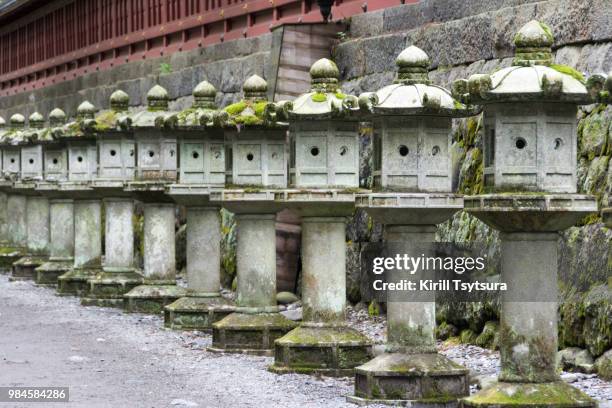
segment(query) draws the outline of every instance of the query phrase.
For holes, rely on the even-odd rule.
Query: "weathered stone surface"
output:
[[[590,373],[593,369],[593,365],[594,361],[592,355],[586,350],[575,347],[568,347],[558,352],[558,360],[561,368],[568,371],[574,371]]]
[[[290,292],[278,292],[276,295],[276,299],[277,303],[285,305],[288,304],[293,303],[298,301],[299,299],[296,295]]]
[[[612,380],[612,349],[609,350],[596,360],[595,364],[595,368],[598,374],[604,379],[608,380]]]
[[[588,157],[591,161],[596,156],[602,156],[607,154],[609,149],[612,154],[612,144],[609,140],[609,135],[612,124],[612,107],[606,107],[602,105],[596,108],[581,121],[578,131],[579,149],[579,154]]]

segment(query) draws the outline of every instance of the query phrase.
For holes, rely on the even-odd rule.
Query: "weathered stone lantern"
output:
[[[370,360],[371,344],[366,337],[346,325],[346,234],[346,218],[353,214],[355,197],[359,184],[359,164],[358,121],[351,116],[351,111],[357,108],[356,96],[342,94],[338,88],[339,72],[334,62],[322,58],[311,66],[312,89],[291,103],[278,103],[276,114],[288,119],[290,126],[291,187],[296,189],[277,193],[277,199],[302,216],[302,281],[303,321],[299,326],[275,342],[275,361],[270,370],[281,373],[295,371],[330,375],[351,375],[355,367]]]
[[[159,313],[163,308],[186,294],[185,289],[176,285],[175,244],[175,205],[166,193],[166,186],[176,181],[178,160],[177,143],[177,134],[166,127],[166,120],[174,113],[168,110],[169,97],[166,90],[156,84],[147,94],[147,109],[128,117],[136,144],[137,159],[136,164],[136,180],[128,183],[126,190],[130,192],[134,198],[144,203],[144,283],[124,295],[124,306],[127,312],[137,311]]]
[[[220,204],[210,202],[210,190],[223,188],[225,181],[225,150],[223,129],[212,125],[219,113],[215,104],[216,88],[206,81],[201,81],[193,91],[194,103],[191,108],[168,117],[166,124],[179,136],[180,168],[178,183],[169,185],[166,192],[177,204],[185,206],[187,219],[186,267],[187,277],[187,295],[165,307],[165,326],[174,329],[211,330],[213,324],[234,311],[233,303],[221,297],[220,293],[221,245]]]
[[[11,280],[20,280],[33,279],[35,275],[35,269],[47,261],[49,246],[49,199],[39,195],[35,190],[35,181],[42,176],[42,168],[38,171],[27,171],[33,170],[33,166],[24,172],[27,177],[23,179],[24,159],[28,161],[29,166],[36,165],[36,161],[42,162],[42,148],[38,149],[39,145],[33,150],[28,137],[38,132],[24,129],[25,119],[22,114],[16,114],[11,117],[11,144],[18,150],[19,160],[12,164],[13,154],[9,159],[13,167],[18,161],[20,169],[12,168],[18,171],[18,176],[13,185],[13,190],[19,194],[28,196],[25,203],[27,250],[27,255],[21,258],[13,264]],[[35,116],[35,126],[38,126],[37,120]],[[26,153],[21,153],[23,148]],[[35,163],[30,163],[31,159]]]
[[[396,62],[398,73],[394,83],[374,92],[362,94],[359,101],[363,118],[373,121],[374,135],[374,181],[376,192],[358,196],[357,205],[385,227],[385,240],[389,249],[396,248],[402,252],[416,251],[414,256],[420,256],[428,250],[427,256],[434,256],[435,249],[430,245],[435,241],[436,225],[447,220],[464,206],[462,198],[452,193],[450,148],[452,118],[473,115],[479,112],[458,102],[443,88],[432,84],[428,77],[430,60],[425,52],[413,45],[399,53]],[[422,296],[412,301],[387,292],[387,312],[388,326],[385,353],[356,368],[355,396],[347,397],[349,401],[360,403],[375,402],[411,405],[434,399],[441,403],[456,405],[458,398],[469,395],[468,370],[437,353],[435,339],[435,298]],[[387,274],[388,281],[399,280],[401,276]]]
[[[276,188],[286,186],[286,126],[268,118],[265,114],[267,104],[267,83],[261,77],[254,75],[247,79],[243,86],[243,100],[224,109],[229,116],[226,122],[219,124],[225,129],[230,163],[228,168],[232,169],[231,182],[224,191],[211,191],[211,201],[220,203],[236,215],[237,231],[237,289],[236,312],[213,325],[213,340],[212,351],[245,352],[256,354],[271,354],[276,339],[281,337],[297,325],[280,314],[276,301],[276,234],[275,227],[276,213],[283,209],[283,204],[275,199]]]
[[[59,191],[59,182],[67,180],[67,150],[65,146],[59,139],[57,132],[62,133],[66,117],[62,110],[56,109],[49,116],[49,127],[41,130],[36,141],[41,144],[43,157],[42,163],[43,179],[36,183],[36,191],[41,195],[49,199],[49,260],[35,269],[35,280],[38,285],[53,285],[57,283],[57,278],[71,267],[74,250],[73,221],[73,201],[69,194]],[[29,121],[32,123],[32,116]]]
[[[598,209],[594,197],[576,194],[576,105],[591,103],[592,99],[586,87],[577,79],[552,67],[551,46],[554,39],[549,27],[537,21],[531,21],[522,28],[515,37],[516,52],[513,65],[489,75],[474,75],[468,80],[460,80],[454,84],[454,91],[465,100],[484,106],[486,187],[492,193],[465,198],[465,210],[501,233],[501,279],[509,287],[502,297],[500,337],[501,371],[497,383],[461,401],[464,407],[536,406],[543,407],[595,407],[596,403],[580,391],[561,381],[556,367],[557,339],[557,244],[559,233]]]
[[[9,128],[3,132],[2,145],[2,171],[4,179],[15,180],[20,176],[21,162],[21,156],[19,147],[14,144],[13,140],[14,134],[24,127],[25,118],[20,114],[14,114],[9,121]]]
[[[135,145],[128,112],[129,98],[125,92],[117,89],[110,97],[110,109],[99,113],[87,129],[95,135],[98,148],[98,173],[91,183],[96,194],[92,199],[79,201],[75,204],[75,240],[80,240],[84,243],[76,247],[74,267],[69,275],[60,278],[60,289],[67,293],[85,294],[80,303],[87,305],[122,307],[124,303],[123,295],[142,283],[142,276],[136,272],[134,264],[134,201],[130,193],[125,191],[127,183],[134,180],[136,156]],[[101,264],[102,246],[101,240],[102,204],[100,197],[104,200],[104,240],[105,254],[104,265]]]
[[[5,120],[0,117],[0,272],[6,272],[10,271],[12,264],[22,256],[26,245],[25,224],[25,196],[17,195],[12,193],[14,174],[17,174],[18,170],[12,172],[7,170],[5,175],[5,162],[10,171],[11,167],[15,168],[14,163],[10,163],[11,157],[7,153],[5,159],[5,151],[10,152],[10,133],[6,126]]]
[[[67,142],[68,150],[68,161],[69,165],[68,180],[72,182],[91,181],[97,176],[97,158],[98,156],[96,142],[93,132],[85,131],[87,126],[93,126],[96,109],[89,101],[85,101],[78,106],[76,121],[68,126],[77,127],[72,131],[66,132],[63,136]]]

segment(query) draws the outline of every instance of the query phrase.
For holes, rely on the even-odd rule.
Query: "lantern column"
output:
[[[177,133],[166,128],[166,119],[174,113],[168,110],[169,99],[167,90],[156,84],[147,94],[147,110],[131,115],[131,124],[134,134],[137,155],[135,180],[128,183],[126,190],[135,199],[144,204],[143,270],[144,282],[124,295],[124,308],[128,312],[160,313],[165,306],[186,295],[186,290],[176,284],[175,242],[176,206],[166,192],[166,186],[176,181],[178,160]]]
[[[278,200],[301,215],[302,225],[303,322],[299,326],[275,342],[275,360],[270,370],[277,373],[296,372],[335,376],[352,375],[355,367],[366,362],[371,357],[371,343],[368,338],[346,324],[346,220],[354,211],[355,193],[359,188],[359,156],[358,121],[351,117],[351,109],[357,107],[356,96],[342,94],[338,86],[339,72],[334,62],[324,58],[314,63],[310,69],[311,91],[298,97],[295,101],[277,105],[276,114],[287,117],[290,125],[290,186],[295,187],[278,195]]]
[[[35,190],[36,182],[42,178],[42,147],[30,142],[28,130],[24,129],[25,118],[19,114],[14,114],[10,121],[13,129],[12,144],[20,148],[20,156],[19,179],[13,184],[13,189],[21,194],[27,195],[25,210],[26,218],[26,237],[27,255],[21,258],[13,264],[13,270],[10,280],[27,280],[35,278],[35,269],[40,266],[48,260],[49,242],[49,201],[47,197],[40,196]]]
[[[75,209],[75,240],[80,236],[87,236],[87,244],[83,244],[83,251],[75,250],[75,268],[60,280],[68,288],[73,288],[76,293],[85,295],[80,302],[84,305],[93,305],[123,307],[123,295],[142,283],[142,277],[136,270],[134,263],[134,201],[129,193],[124,190],[126,183],[134,179],[135,159],[135,146],[128,113],[129,97],[124,91],[116,90],[110,97],[110,109],[97,115],[95,119],[95,136],[97,140],[98,162],[98,172],[91,184],[98,197],[103,197],[102,201],[96,200],[77,202]],[[105,254],[104,263],[101,262],[101,230],[100,226],[104,228],[104,242]],[[102,214],[99,207],[103,208],[104,226],[101,225]]]
[[[25,253],[26,247],[26,219],[25,215],[26,201],[26,197],[17,193],[13,188],[13,182],[19,178],[20,170],[20,158],[19,149],[12,145],[13,136],[14,130],[12,126],[6,128],[4,119],[0,117],[0,146],[2,157],[0,161],[2,176],[0,182],[0,188],[6,195],[6,222],[5,226],[6,236],[6,241],[3,245],[0,255],[0,266],[4,271],[9,272],[12,270],[12,264],[22,257]]]
[[[223,129],[212,126],[215,116],[219,114],[215,104],[216,90],[212,84],[202,80],[193,90],[194,103],[192,107],[169,117],[165,123],[179,134],[180,152],[180,171],[178,183],[169,185],[166,192],[176,203],[185,207],[187,212],[186,237],[186,254],[187,294],[164,308],[165,326],[174,329],[212,331],[212,324],[222,319],[235,310],[232,301],[221,296],[221,225],[220,218],[221,204],[210,202],[210,190],[223,188],[225,182],[226,162]]]
[[[296,323],[280,314],[276,299],[276,231],[275,227],[276,213],[283,209],[282,203],[277,202],[276,194],[287,185],[286,158],[286,124],[280,124],[266,117],[265,112],[269,103],[267,99],[267,84],[263,78],[253,74],[243,85],[243,100],[225,108],[225,120],[219,119],[219,125],[223,127],[226,141],[231,151],[231,178],[228,182],[231,186],[222,191],[211,191],[211,201],[220,203],[226,209],[235,214],[236,226],[237,288],[236,311],[213,325],[213,344],[210,350],[215,351],[271,355],[274,347],[274,341],[295,327]]]
[[[35,269],[35,280],[37,284],[51,286],[57,284],[58,278],[71,268],[74,254],[74,204],[72,191],[64,190],[60,182],[68,180],[63,177],[56,177],[56,173],[48,171],[49,169],[45,162],[48,150],[60,149],[66,151],[65,146],[58,140],[60,136],[64,136],[64,132],[68,128],[56,128],[61,120],[61,126],[65,125],[65,114],[54,110],[49,116],[49,128],[41,132],[38,141],[42,146],[41,163],[41,181],[36,183],[36,191],[41,195],[49,199],[49,206],[50,214],[49,218],[50,254],[48,261]],[[31,115],[30,120],[30,127],[35,126],[42,129],[44,123],[41,115],[34,120]],[[77,126],[73,128],[76,133],[81,130]]]
[[[456,80],[453,89],[458,98],[484,106],[484,185],[490,194],[465,197],[465,210],[501,233],[501,280],[507,284],[507,291],[502,294],[500,337],[501,370],[497,383],[462,400],[463,407],[505,407],[509,406],[570,407],[596,407],[596,402],[579,390],[560,380],[557,368],[557,271],[558,265],[557,243],[560,232],[574,225],[586,216],[598,210],[594,197],[576,194],[577,133],[576,128],[577,105],[592,103],[593,99],[583,84],[576,78],[554,69],[551,47],[554,41],[550,28],[541,22],[531,21],[521,28],[515,37],[516,54],[512,66],[488,75],[474,75],[468,80]]]
[[[375,92],[360,95],[360,112],[373,122],[375,152],[374,185],[381,192],[358,195],[356,207],[365,209],[372,218],[385,226],[385,256],[435,257],[435,241],[436,225],[446,221],[463,207],[463,199],[452,192],[450,146],[451,118],[475,115],[477,111],[456,101],[447,90],[432,84],[428,77],[430,58],[420,49],[412,45],[401,52],[396,61],[398,72],[395,82]],[[469,395],[468,370],[437,353],[435,339],[435,293],[417,290],[409,292],[386,290],[388,328],[385,352],[355,369],[355,396],[347,397],[349,401],[359,403],[383,403],[397,405],[419,405],[433,399],[447,406],[458,406],[458,398]],[[416,271],[388,270],[386,276],[389,282],[429,280],[432,272],[421,265]]]

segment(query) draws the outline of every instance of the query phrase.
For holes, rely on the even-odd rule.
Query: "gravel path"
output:
[[[193,334],[161,330],[162,321],[159,317],[123,313],[119,310],[80,306],[77,299],[56,297],[53,290],[34,286],[31,282],[9,283],[5,275],[0,275],[0,386],[70,386],[70,407],[167,407],[196,406],[209,408],[216,407],[355,407],[345,402],[344,396],[352,392],[353,384],[347,379],[318,379],[303,375],[289,375],[279,376],[266,371],[266,367],[272,362],[272,358],[212,354],[202,349],[210,343],[210,336],[197,337]],[[36,404],[37,408],[47,406],[56,408],[62,404]]]
[[[93,307],[82,307],[76,298],[56,297],[52,289],[37,287],[30,282],[9,283],[5,275],[0,275],[0,386],[70,386],[70,407],[248,407],[314,407],[355,408],[343,397],[353,392],[353,379],[316,378],[303,375],[276,375],[266,371],[266,367],[272,362],[272,358],[207,353],[204,349],[211,343],[211,337],[202,333],[175,332],[162,329],[161,317],[136,314],[125,314],[119,310]],[[477,375],[493,377],[499,368],[498,353],[472,346],[458,345],[440,345],[440,351],[469,368]],[[600,400],[600,407],[612,407],[612,384],[593,376],[579,375],[571,378],[572,383]],[[349,309],[350,323],[365,332],[377,342],[383,341],[386,325],[384,317],[370,318],[366,312]],[[57,407],[60,405],[36,403],[36,407]]]

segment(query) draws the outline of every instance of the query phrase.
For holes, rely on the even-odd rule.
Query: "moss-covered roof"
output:
[[[180,112],[174,113],[166,118],[165,125],[171,128],[186,129],[192,129],[213,126],[215,119],[218,115],[219,111],[216,106],[215,101],[217,91],[213,85],[206,81],[202,81],[193,90],[194,103],[191,107]]]
[[[410,46],[401,52],[396,60],[398,71],[394,84],[386,86],[375,92],[368,92],[360,95],[359,100],[360,112],[366,116],[377,115],[426,115],[452,117],[460,117],[471,116],[479,113],[479,109],[465,105],[453,98],[449,91],[442,87],[431,84],[428,75],[428,70],[430,66],[430,60],[427,54],[418,47]]]
[[[554,37],[551,29],[544,23],[534,20],[523,26],[515,36],[515,55],[512,66],[497,71],[491,74],[476,74],[467,79],[461,79],[454,82],[453,87],[453,96],[465,103],[483,104],[499,102],[521,102],[528,101],[551,102],[562,102],[580,104],[592,103],[595,99],[582,74],[569,66],[553,64],[552,52],[551,47],[554,42]]]
[[[339,88],[339,71],[335,63],[328,59],[324,58],[317,61],[312,65],[310,70],[311,82],[311,88],[310,92],[298,96],[295,100],[290,103],[285,102],[279,103],[274,106],[274,111],[279,119],[308,120],[326,119],[333,117],[342,117],[349,118],[351,111],[357,110],[357,98],[352,95],[347,95],[341,92]]]
[[[273,120],[273,118],[267,114],[268,107],[272,105],[267,98],[267,84],[265,80],[257,75],[253,75],[246,80],[243,86],[243,99],[222,109],[225,114],[218,114],[215,118],[216,125],[227,127],[240,127],[244,126],[273,127],[286,126],[286,124]]]

